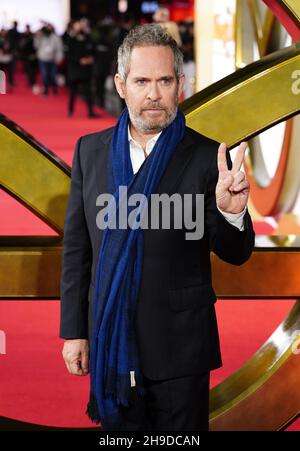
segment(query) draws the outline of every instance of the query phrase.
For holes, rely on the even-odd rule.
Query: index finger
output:
[[[226,152],[227,148],[226,143],[221,143],[218,150],[218,155],[217,159],[218,169],[220,171],[227,171],[228,169],[226,157]]]
[[[238,172],[240,169],[244,159],[245,153],[247,147],[247,143],[246,142],[242,142],[239,146],[234,162],[233,161],[232,171],[234,174]]]

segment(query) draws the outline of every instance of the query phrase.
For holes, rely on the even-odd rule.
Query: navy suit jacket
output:
[[[253,249],[255,236],[250,215],[246,210],[243,232],[228,222],[216,207],[215,190],[218,177],[217,160],[218,143],[186,127],[184,138],[177,146],[160,181],[155,193],[204,194],[204,236],[198,240],[185,240],[186,230],[172,228],[168,229],[143,229],[144,243],[142,278],[137,303],[135,323],[142,370],[147,377],[158,380],[195,374],[216,368],[222,365],[215,308],[216,296],[212,286],[210,252],[214,252],[223,260],[234,265],[241,265],[249,258]],[[65,219],[61,284],[61,308],[60,337],[68,339],[76,338],[91,339],[95,276],[103,231],[96,226],[96,216],[100,209],[96,205],[96,199],[99,194],[106,192],[106,165],[113,132],[111,128],[104,131],[84,136],[78,140],[73,158],[71,188]],[[227,150],[227,159],[230,169],[232,163]]]

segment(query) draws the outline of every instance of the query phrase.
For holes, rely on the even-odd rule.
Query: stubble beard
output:
[[[167,109],[156,103],[154,103],[137,111],[130,107],[126,101],[129,114],[129,117],[132,124],[137,130],[143,133],[149,133],[157,131],[158,132],[162,130],[172,123],[175,118],[177,114],[178,102],[178,96],[176,95],[174,104],[172,108]],[[165,120],[159,119],[144,119],[142,115],[143,111],[148,108],[162,108],[165,112]]]

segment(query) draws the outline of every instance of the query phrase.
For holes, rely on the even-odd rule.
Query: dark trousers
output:
[[[47,95],[49,87],[52,86],[54,91],[52,92],[57,93],[57,89],[56,76],[57,71],[56,64],[52,62],[39,61],[39,63],[42,79],[44,90],[44,94]]]
[[[83,81],[69,82],[69,106],[68,110],[70,114],[74,112],[74,106],[75,102],[79,89],[79,87],[82,87],[82,92],[84,96],[88,110],[89,113],[92,113],[93,109],[92,95],[91,90],[90,84],[90,80],[87,80]]]
[[[36,83],[37,61],[33,59],[32,61],[28,55],[28,58],[24,60],[24,66],[28,81],[28,85],[30,86],[34,86]]]
[[[210,372],[205,373],[160,381],[155,381],[145,378],[145,394],[143,398],[139,397],[134,386],[132,389],[129,407],[122,406],[121,409],[123,417],[123,425],[119,430],[130,431],[208,431],[209,417],[209,382]]]

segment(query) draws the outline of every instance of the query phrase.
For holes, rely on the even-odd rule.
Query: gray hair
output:
[[[136,26],[132,29],[129,32],[125,37],[122,43],[118,49],[118,72],[122,81],[125,82],[127,78],[130,68],[130,63],[131,53],[134,47],[159,46],[170,47],[173,52],[174,58],[174,68],[177,81],[178,81],[183,72],[183,55],[176,42],[168,32],[159,24],[152,23],[150,24]]]

